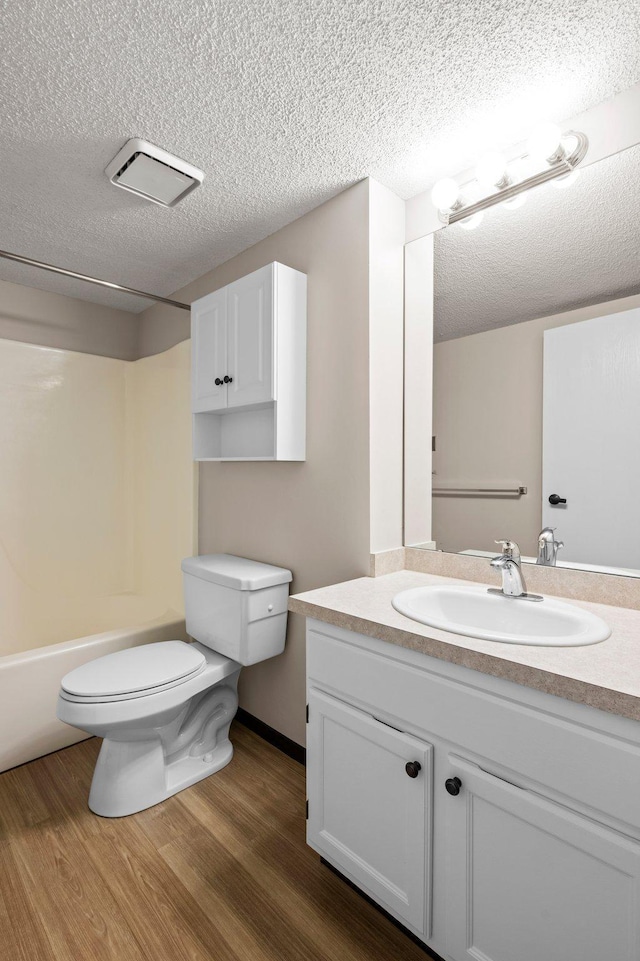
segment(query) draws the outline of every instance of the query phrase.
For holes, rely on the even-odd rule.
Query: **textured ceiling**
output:
[[[182,4],[162,0],[6,0],[0,3],[0,156],[3,178],[0,200],[0,247],[166,295],[365,176],[373,176],[405,198],[420,192],[442,174],[466,168],[483,147],[517,142],[533,119],[562,119],[610,97],[640,79],[640,4],[634,0],[456,0],[191,0]],[[131,136],[143,137],[205,170],[205,184],[174,209],[163,209],[111,186],[102,170]],[[0,277],[131,309],[143,309],[145,303],[3,262]]]
[[[440,341],[484,331],[587,305],[640,293],[640,146],[636,146],[582,170],[576,182],[560,190],[549,184],[530,193],[524,206],[512,211],[502,204],[486,212],[483,222],[471,232],[454,225],[435,234],[435,341]]]

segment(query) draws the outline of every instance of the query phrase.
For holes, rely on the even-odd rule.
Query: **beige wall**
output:
[[[131,521],[132,541],[130,545],[131,587],[136,593],[161,599],[163,607],[180,612],[184,610],[180,561],[197,549],[197,467],[191,458],[191,419],[190,342],[183,342],[159,354],[125,365],[128,511]]]
[[[138,358],[138,337],[139,315],[31,287],[0,281],[0,338],[51,347],[129,360]]]
[[[178,343],[190,338],[190,314],[180,309],[161,304],[157,304],[144,310],[139,316],[138,347],[138,357],[150,356],[166,350]],[[202,296],[208,292],[200,283],[212,274],[207,274],[171,296],[177,299],[185,298],[186,302],[190,302]]]
[[[470,549],[494,550],[496,538],[510,537],[516,540],[525,554],[537,554],[537,536],[541,527],[543,334],[545,330],[640,306],[640,297],[636,296],[592,306],[437,344],[434,348],[434,431],[437,447],[433,458],[434,486],[502,486],[523,485],[528,487],[528,495],[516,498],[433,497],[433,536],[439,549],[450,551]]]
[[[161,355],[135,363],[0,339],[0,636],[0,656],[144,622],[183,608],[180,559],[194,550],[194,471],[190,456],[190,362],[188,344],[180,345]]]
[[[386,317],[395,334],[384,333],[397,361],[402,355],[402,312],[396,297],[402,298],[402,232],[398,230],[401,202],[382,188],[370,190],[370,181],[363,181],[176,293],[182,299],[196,299],[276,259],[308,274],[308,359],[307,460],[303,463],[207,463],[200,466],[199,552],[225,551],[291,568],[294,574],[292,590],[296,592],[367,574],[372,532],[376,515],[370,513],[370,429],[370,388],[375,391],[378,358],[370,371],[369,339],[370,335],[369,295],[370,265],[391,261],[398,274],[395,297],[371,321],[381,337]],[[241,676],[241,705],[247,710],[297,742],[304,743],[305,667],[303,618],[291,614],[286,652],[280,657],[244,670]],[[395,413],[386,420],[388,432],[395,430],[388,458],[393,465],[391,487],[379,500],[378,509],[393,511],[383,537],[390,547],[401,546],[401,423],[401,371],[388,370]],[[141,323],[141,349],[147,354],[189,332],[182,319],[174,320],[176,311],[157,305],[144,312]],[[395,239],[386,243],[385,224]]]

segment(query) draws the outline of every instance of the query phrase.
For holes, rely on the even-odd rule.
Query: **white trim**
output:
[[[431,524],[432,456],[431,447],[433,356],[433,273],[434,243],[432,234],[405,246],[405,409],[404,432],[405,454],[404,487],[404,545],[418,546],[431,541]]]

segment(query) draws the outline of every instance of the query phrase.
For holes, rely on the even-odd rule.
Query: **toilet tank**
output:
[[[289,570],[227,554],[211,554],[186,558],[182,562],[186,624],[187,633],[198,642],[243,665],[250,665],[282,653],[285,643],[289,586],[292,576]]]

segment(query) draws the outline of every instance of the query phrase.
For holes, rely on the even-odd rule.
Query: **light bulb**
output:
[[[506,162],[503,156],[497,152],[492,152],[483,156],[478,163],[476,168],[475,175],[478,182],[483,188],[491,190],[504,183],[506,179]]]
[[[484,213],[483,211],[479,211],[469,217],[459,221],[459,225],[466,230],[472,230],[478,227],[483,219]]]
[[[439,210],[450,210],[455,204],[459,196],[459,187],[456,181],[451,178],[445,178],[438,181],[434,186],[431,193],[431,199],[435,207]]]
[[[532,132],[527,143],[528,154],[539,161],[548,161],[553,159],[562,149],[562,137],[560,129],[554,124],[550,123],[541,123]]]
[[[513,210],[522,207],[525,203],[527,199],[527,194],[523,192],[514,196],[510,199],[504,201],[504,205],[508,207]]]
[[[574,184],[579,177],[580,171],[578,170],[574,170],[562,176],[557,178],[551,182],[554,187],[558,189],[564,189]]]

